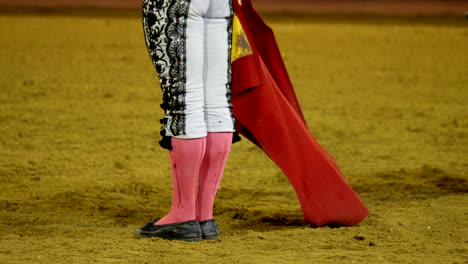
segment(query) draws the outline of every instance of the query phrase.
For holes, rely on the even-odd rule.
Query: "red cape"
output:
[[[236,119],[236,131],[264,150],[269,157],[280,167],[294,187],[300,203],[305,221],[315,226],[331,225],[348,226],[355,225],[367,217],[369,212],[359,197],[346,182],[338,167],[330,155],[321,147],[310,133],[306,124],[272,31],[253,8],[250,0],[242,0],[242,6],[238,0],[234,0],[234,11],[244,30],[251,48],[251,54],[237,59],[232,63],[232,96],[233,112]]]

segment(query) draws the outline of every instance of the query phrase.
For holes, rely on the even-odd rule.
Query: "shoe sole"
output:
[[[218,238],[220,236],[218,235],[213,235],[209,236],[211,235],[207,236],[205,235],[204,234],[203,239],[208,240],[214,240]]]
[[[134,231],[135,236],[139,239],[152,238],[159,238],[163,240],[167,240],[170,241],[174,240],[188,242],[197,242],[202,240],[202,238],[201,237],[187,238],[176,238],[172,239],[164,238],[156,236],[146,236],[141,234],[138,229]]]

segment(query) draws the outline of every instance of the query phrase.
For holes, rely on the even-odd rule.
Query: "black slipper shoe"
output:
[[[141,227],[136,229],[135,232],[136,236],[140,238],[147,238],[158,237],[167,240],[174,240],[189,241],[189,242],[202,240],[202,232],[198,221],[194,220],[177,223],[162,225],[157,225],[153,224],[158,220],[154,220],[148,223]]]
[[[220,233],[220,231],[214,219],[209,219],[211,220],[207,220],[199,222],[202,232],[202,238],[205,239],[209,240],[213,240],[219,237]]]

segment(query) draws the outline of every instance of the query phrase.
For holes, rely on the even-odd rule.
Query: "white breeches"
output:
[[[230,55],[231,43],[231,22],[232,6],[229,0],[144,0],[143,11],[143,21],[147,46],[158,73],[163,93],[163,102],[162,106],[165,111],[165,117],[162,121],[163,136],[168,136],[186,139],[204,137],[209,132],[234,132],[234,123],[230,98],[231,94],[229,85],[231,80]]]

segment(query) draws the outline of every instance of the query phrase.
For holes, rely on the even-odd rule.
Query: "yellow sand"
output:
[[[216,203],[215,215],[223,234],[219,240],[194,243],[134,239],[133,229],[155,217],[163,216],[170,205],[171,179],[167,152],[158,146],[161,92],[144,43],[139,17],[0,16],[0,263],[364,263],[467,263],[468,79],[468,29],[462,22],[442,23],[435,17],[433,23],[415,23],[375,18],[358,22],[351,19],[334,22],[333,18],[310,20],[270,19],[311,131],[319,141],[337,160],[350,183],[368,205],[372,215],[358,226],[346,228],[310,228],[303,223],[295,194],[281,171],[257,148],[246,140],[234,145]]]

